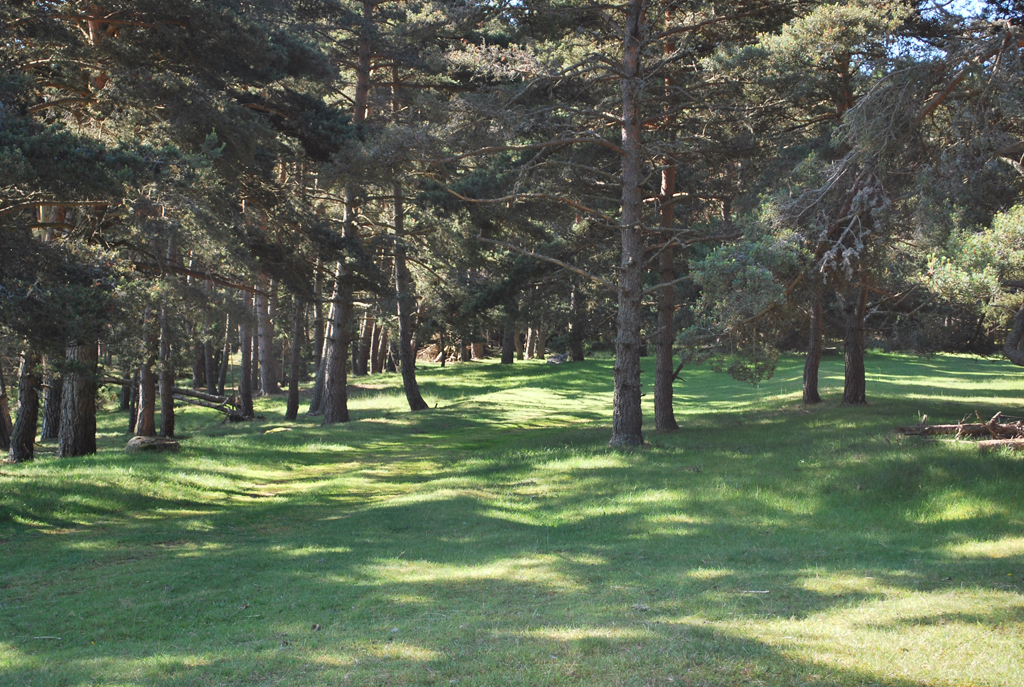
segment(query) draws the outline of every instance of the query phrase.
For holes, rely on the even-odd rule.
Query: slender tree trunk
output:
[[[254,396],[261,395],[261,371],[260,358],[261,360],[260,340],[258,334],[258,320],[250,328],[251,347],[252,353],[251,357],[250,384]],[[250,309],[251,315],[256,316],[255,310]]]
[[[216,358],[212,336],[208,334],[208,338],[203,343],[203,356],[205,371],[205,383],[208,394],[216,395],[218,391],[219,371]]]
[[[58,452],[58,457],[68,457],[95,454],[97,449],[96,440],[97,341],[93,340],[88,342],[70,344],[66,350],[66,369],[63,393]]]
[[[416,359],[413,341],[412,315],[415,308],[415,298],[413,281],[407,263],[407,248],[405,242],[404,220],[405,216],[404,207],[403,189],[400,181],[393,184],[395,245],[394,250],[394,276],[396,288],[397,317],[398,321],[398,345],[404,392],[411,411],[425,410],[429,407],[422,397],[417,381],[415,369]]]
[[[314,367],[318,379],[322,364],[322,360],[325,342],[322,291],[321,261],[318,257],[316,264],[314,284],[314,299],[313,303],[314,311],[314,339],[313,343],[314,363]]]
[[[586,323],[586,308],[583,302],[583,296],[578,286],[574,285],[571,292],[570,299],[569,344],[569,361],[580,362],[584,360],[584,339]]]
[[[261,293],[256,295],[256,308],[258,323],[260,374],[260,386],[262,395],[271,395],[281,393],[273,348],[274,336],[274,322],[271,315],[271,298],[270,293],[273,288],[271,281],[267,279],[265,275],[261,275],[258,283]]]
[[[139,407],[134,432],[136,436],[155,436],[156,432],[155,419],[156,391],[154,373],[155,357],[152,352],[154,346],[153,335],[153,325],[150,319],[150,312],[148,308],[145,317],[143,338],[145,361],[139,370]]]
[[[533,327],[528,327],[525,346],[525,359],[530,360],[536,358],[536,329]]]
[[[657,431],[675,431],[680,428],[674,416],[673,381],[674,370],[673,349],[675,334],[675,289],[671,286],[664,286],[658,292],[657,303],[658,331],[655,341],[656,362],[655,366],[654,403],[655,425]],[[674,205],[672,197],[675,191],[675,166],[667,166],[662,170],[661,187],[661,228],[670,229],[674,226]],[[666,232],[666,243],[658,257],[659,281],[663,286],[675,280],[674,245]]]
[[[174,436],[175,426],[175,413],[173,392],[175,375],[170,338],[171,338],[170,325],[166,310],[166,306],[162,306],[160,316],[160,336],[159,351],[160,355],[159,376],[159,387],[161,410],[161,425],[160,436],[169,438]]]
[[[225,325],[225,333],[223,349],[220,362],[220,367],[218,376],[217,395],[224,395],[230,361],[231,349],[230,339],[231,331],[231,324],[230,315],[227,315]]]
[[[361,328],[358,349],[358,354],[356,364],[354,368],[354,374],[360,376],[364,376],[368,374],[369,368],[369,360],[371,353],[371,346],[375,323],[375,319],[370,314],[369,309],[364,314],[363,322]]]
[[[19,406],[10,439],[8,462],[15,463],[30,461],[34,458],[34,451],[39,409],[39,376],[38,372],[39,358],[32,352],[27,350],[22,353],[19,371]]]
[[[300,374],[301,358],[301,349],[300,340],[302,336],[305,315],[304,310],[304,305],[298,297],[294,297],[294,305],[292,339],[290,362],[288,398],[285,420],[293,421],[297,419],[300,398],[298,382]]]
[[[506,326],[502,332],[502,341],[501,364],[505,365],[514,363],[515,359],[515,347],[514,343],[515,331],[514,324],[510,322],[506,322]]]
[[[623,72],[620,82],[622,101],[622,196],[620,222],[621,253],[613,403],[613,425],[610,445],[616,447],[640,446],[644,443],[642,432],[640,338],[644,251],[640,227],[641,221],[644,151],[641,138],[641,115],[639,102],[642,79],[640,56],[641,34],[644,0],[628,0],[626,7],[626,21],[624,35]]]
[[[3,372],[3,364],[0,360],[0,450],[7,451],[10,449],[10,441],[13,425],[11,420],[8,394],[5,380]]]
[[[388,347],[385,367],[385,371],[393,373],[398,371],[398,364],[399,354],[397,341],[390,339]]]
[[[371,364],[371,372],[375,374],[383,373],[386,360],[387,346],[387,333],[385,329],[382,325],[378,325],[375,329],[373,339]]]
[[[351,310],[351,300],[345,280],[347,276],[343,265],[340,261],[337,268],[334,293],[330,311],[330,333],[327,338],[327,343],[324,361],[323,399],[321,409],[323,416],[323,425],[349,421],[347,402],[348,329]],[[346,215],[350,212],[346,202]]]
[[[128,433],[134,434],[136,429],[140,405],[140,392],[141,384],[139,371],[137,368],[131,377],[132,381],[130,389]]]
[[[515,349],[515,356],[517,360],[524,360],[524,344],[522,334],[520,331],[516,330],[513,337],[513,341]]]
[[[821,290],[817,289],[811,296],[810,306],[809,340],[803,376],[803,404],[816,404],[821,402],[818,386],[819,370],[822,351],[823,319],[823,307]]]
[[[202,389],[207,383],[205,356],[205,352],[203,344],[197,344],[193,350],[192,363],[192,389]]]
[[[843,305],[845,324],[845,351],[844,355],[845,369],[844,391],[842,401],[843,405],[860,405],[866,403],[865,344],[865,321],[868,291],[866,284],[862,284],[853,298],[847,298]]]
[[[254,418],[252,375],[252,360],[253,356],[252,343],[253,339],[247,319],[243,316],[238,325],[238,330],[241,359],[238,387],[238,401],[242,417],[246,419]],[[244,305],[247,312],[251,309],[252,297],[247,291],[244,296]]]

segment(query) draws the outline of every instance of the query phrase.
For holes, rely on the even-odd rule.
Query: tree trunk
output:
[[[865,357],[865,321],[868,292],[866,284],[862,284],[853,298],[846,298],[843,307],[845,323],[845,351],[844,355],[845,369],[844,391],[842,401],[843,405],[859,405],[866,404]]]
[[[250,327],[251,331],[250,335],[252,355],[251,354],[250,385],[254,396],[258,396],[261,392],[260,365],[261,352],[260,351],[260,340],[258,334],[258,321],[254,321],[253,325]],[[250,309],[250,314],[255,318],[256,314],[255,310]]]
[[[508,322],[502,333],[502,342],[501,365],[513,364],[515,359],[515,350],[514,339],[516,332],[513,324]]]
[[[256,309],[258,324],[260,383],[260,395],[271,395],[281,393],[274,354],[274,323],[271,313],[271,298],[270,293],[273,288],[273,284],[265,275],[261,275],[258,283],[259,289],[262,293],[256,293]]]
[[[515,355],[517,360],[524,360],[524,345],[522,335],[517,329],[514,333],[513,341],[515,348]]]
[[[673,379],[674,371],[673,350],[675,335],[675,290],[673,286],[664,286],[658,292],[657,304],[658,332],[655,340],[656,362],[655,366],[654,403],[655,425],[657,431],[677,431],[679,426],[674,416]],[[667,166],[662,170],[661,187],[661,228],[670,229],[674,226],[674,205],[672,197],[675,191],[675,166]],[[658,257],[659,282],[663,285],[675,280],[674,245],[666,232],[665,237],[666,243]]]
[[[460,345],[460,362],[470,362],[472,359],[472,344],[464,339],[462,339]]]
[[[207,392],[211,394],[218,394],[219,369],[217,365],[214,347],[214,343],[211,336],[208,333],[208,337],[203,344],[203,356],[205,371],[205,381]]]
[[[247,318],[243,317],[238,326],[238,330],[241,360],[238,387],[238,397],[239,411],[243,418],[248,419],[254,418],[252,377],[252,338]],[[244,297],[244,309],[249,312],[252,298],[247,291]]]
[[[405,243],[403,190],[400,181],[393,184],[395,245],[393,261],[396,295],[398,327],[398,345],[404,392],[411,411],[425,410],[429,407],[422,397],[416,377],[415,367],[416,359],[413,343],[412,315],[415,309],[415,298],[413,281],[407,263],[407,248]]]
[[[537,329],[535,357],[544,360],[546,356],[546,335],[547,333],[545,329],[540,327]]]
[[[119,394],[119,405],[118,410],[121,412],[127,412],[131,410],[132,396],[131,384],[125,384],[127,385],[122,385]],[[125,379],[130,379],[131,372],[128,372],[124,374]]]
[[[62,411],[59,436],[58,457],[67,457],[96,454],[96,403],[97,341],[69,344],[66,353],[66,369],[64,386],[62,394]]]
[[[530,360],[536,358],[536,329],[533,327],[528,327],[527,332],[525,346],[525,359]]]
[[[313,304],[314,310],[314,339],[313,344],[314,362],[314,366],[318,379],[322,364],[322,360],[325,342],[323,313],[321,263],[319,257],[316,263],[316,267],[314,283],[314,300]]]
[[[130,389],[129,412],[128,433],[134,434],[136,427],[139,413],[140,399],[140,389],[141,385],[139,369],[136,369],[133,374]]]
[[[11,419],[8,395],[7,389],[3,372],[3,363],[0,359],[0,450],[8,451],[10,447],[10,440],[13,427]]]
[[[34,451],[39,409],[39,378],[37,369],[40,359],[32,352],[27,350],[22,353],[19,371],[19,404],[16,419],[11,433],[8,462],[15,463],[30,461],[34,458]]]
[[[574,284],[570,297],[569,330],[569,360],[575,362],[581,362],[585,359],[584,354],[584,336],[586,317],[586,309],[583,303],[583,297],[578,286]]]
[[[59,439],[59,433],[62,403],[63,377],[50,369],[47,375],[47,382],[44,389],[43,416],[39,439],[46,440]]]
[[[373,337],[375,325],[375,320],[367,310],[364,317],[360,333],[357,361],[353,372],[355,375],[364,376],[368,374],[369,370],[369,362],[371,354]]]
[[[393,373],[398,371],[398,359],[399,357],[397,341],[393,340],[389,340],[388,344],[387,357],[385,367],[385,371]]]
[[[148,308],[145,317],[143,338],[145,361],[139,370],[139,406],[134,432],[136,436],[156,436],[155,418],[156,392],[153,368],[155,364],[155,357],[151,352],[154,346],[153,337],[153,325],[150,321],[150,313]]]
[[[303,332],[304,316],[304,304],[295,296],[294,303],[293,324],[288,395],[288,399],[285,420],[296,421],[299,407],[299,388],[298,384],[301,362],[301,348],[300,341]]]
[[[231,327],[230,315],[226,315],[225,333],[223,349],[220,362],[220,366],[218,374],[217,395],[223,396],[224,395],[230,361],[231,349],[230,341]]]
[[[171,336],[169,319],[166,310],[166,306],[162,306],[160,316],[160,345],[159,385],[161,412],[161,425],[160,436],[168,438],[174,437],[175,423],[174,394],[174,366],[170,340]],[[209,374],[209,366],[207,366],[207,374]]]
[[[337,268],[334,293],[330,310],[330,332],[328,336],[324,362],[323,399],[321,409],[323,416],[323,425],[349,421],[347,401],[348,329],[351,310],[351,300],[345,280],[346,276],[343,264],[339,261]],[[346,201],[346,216],[350,211],[348,202],[352,196],[347,196]]]
[[[811,295],[810,310],[809,341],[803,376],[803,404],[816,404],[821,402],[818,386],[819,369],[822,351],[823,319],[823,310],[822,295],[819,289]]]
[[[474,360],[481,360],[485,358],[486,353],[485,344],[482,342],[472,342],[471,345],[471,358]]]
[[[192,372],[192,389],[202,389],[207,383],[206,363],[205,358],[206,353],[203,344],[198,344],[193,351]]]
[[[620,82],[622,101],[622,196],[620,222],[621,253],[613,401],[613,425],[610,445],[614,447],[640,446],[644,443],[642,429],[640,345],[641,305],[643,286],[642,271],[644,252],[640,229],[641,221],[644,151],[641,139],[641,115],[639,105],[642,76],[640,64],[641,24],[643,17],[644,0],[628,0],[624,35],[623,72]]]

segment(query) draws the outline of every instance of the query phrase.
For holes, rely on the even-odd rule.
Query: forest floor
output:
[[[33,464],[0,466],[0,686],[66,685],[460,685],[876,685],[886,687],[1024,685],[1024,454],[981,453],[966,440],[895,436],[893,425],[992,417],[1023,415],[1024,372],[1001,360],[939,355],[929,359],[874,353],[868,357],[868,406],[841,408],[842,360],[827,357],[822,370],[823,405],[800,406],[801,360],[783,359],[775,378],[755,389],[708,370],[686,370],[676,390],[680,433],[646,435],[651,446],[630,453],[610,450],[611,362],[423,365],[419,375],[431,411],[406,413],[398,374],[356,379],[351,404],[354,422],[324,429],[311,419],[283,422],[284,398],[259,401],[265,421],[223,425],[215,412],[189,407],[178,416],[184,446],[179,454],[126,455],[125,414],[102,413],[98,455],[59,461],[47,443]]]

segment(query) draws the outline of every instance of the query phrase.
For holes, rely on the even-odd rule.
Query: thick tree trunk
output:
[[[515,355],[517,360],[524,360],[524,345],[522,335],[522,333],[517,330],[514,333],[514,337]]]
[[[164,305],[161,309],[160,318],[160,346],[159,385],[161,412],[161,425],[160,436],[169,438],[174,436],[175,426],[174,389],[174,365],[170,340],[171,336],[169,319]]]
[[[853,297],[848,297],[843,304],[845,323],[844,355],[845,369],[844,391],[842,401],[843,405],[860,405],[866,403],[865,357],[865,321],[868,292],[866,283],[858,289]]]
[[[3,365],[0,361],[0,450],[8,451],[10,447],[10,440],[13,427],[10,414],[10,409],[7,389],[3,371]]]
[[[288,399],[285,419],[292,421],[297,419],[300,398],[298,385],[301,363],[301,348],[300,341],[303,331],[304,317],[304,304],[295,296],[294,303],[293,324],[289,380]]]
[[[535,357],[543,360],[546,356],[546,337],[547,333],[544,328],[538,328],[537,333],[537,337],[535,352]]]
[[[8,461],[12,463],[31,461],[34,457],[34,451],[39,409],[39,375],[38,371],[39,359],[32,351],[23,351],[19,371],[19,404],[16,418],[11,434]]]
[[[97,341],[70,344],[66,350],[66,369],[64,386],[62,396],[62,411],[59,437],[58,456],[67,457],[96,454],[96,405]]]
[[[472,344],[466,340],[462,339],[460,345],[460,362],[470,362],[472,359]]]
[[[628,0],[626,7],[626,22],[624,36],[623,74],[620,81],[622,100],[622,203],[620,219],[621,253],[613,403],[613,425],[610,445],[616,447],[640,446],[644,443],[642,430],[640,345],[641,307],[643,286],[642,271],[644,252],[640,228],[641,220],[644,153],[641,138],[641,117],[639,102],[642,77],[640,59],[641,27],[644,5],[643,0]]]
[[[657,431],[675,431],[680,428],[674,416],[673,379],[674,371],[673,350],[675,335],[675,289],[671,286],[665,286],[658,291],[657,309],[658,331],[655,341],[656,362],[655,366],[654,403],[655,425]],[[661,189],[661,228],[671,229],[674,225],[674,204],[672,198],[675,188],[675,166],[668,166],[662,170]],[[674,247],[666,233],[666,243],[658,257],[659,282],[663,285],[675,280]]]
[[[586,324],[586,309],[581,291],[578,286],[574,285],[570,294],[569,347],[569,361],[580,362],[584,360],[584,336]]]
[[[502,343],[501,364],[513,364],[515,359],[515,351],[514,338],[516,334],[514,324],[508,321],[502,333]]]
[[[271,298],[270,293],[273,289],[273,284],[265,276],[261,275],[258,285],[261,292],[256,295],[256,309],[258,321],[259,352],[260,368],[260,395],[270,395],[282,393],[278,381],[279,377],[274,356],[274,322],[271,315]]]
[[[533,327],[528,327],[527,332],[525,346],[525,359],[530,360],[536,358],[536,329]]]
[[[239,411],[243,418],[250,419],[254,418],[252,375],[252,338],[249,325],[245,317],[238,323],[238,330],[241,360],[238,387],[238,397]],[[251,304],[251,295],[247,292],[244,297],[245,310],[249,311]]]
[[[816,404],[821,402],[818,386],[819,369],[822,352],[823,318],[823,310],[822,295],[819,289],[811,295],[810,308],[809,341],[803,376],[803,404]]]
[[[47,371],[45,383],[40,440],[51,440],[59,438],[59,433],[61,412],[63,384],[63,376],[54,372],[52,362],[48,357],[46,363]]]
[[[415,367],[416,359],[413,343],[412,315],[415,309],[415,298],[413,281],[407,263],[407,248],[405,242],[404,220],[405,216],[402,184],[397,182],[393,185],[395,242],[394,255],[394,276],[396,288],[397,317],[398,321],[398,345],[404,392],[411,410],[416,411],[424,410],[429,407],[422,397],[416,377]]]

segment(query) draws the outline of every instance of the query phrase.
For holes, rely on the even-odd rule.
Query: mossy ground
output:
[[[314,419],[283,422],[284,399],[260,401],[261,423],[223,425],[213,412],[187,407],[178,419],[184,447],[179,454],[125,455],[124,415],[103,413],[98,455],[67,460],[42,452],[33,464],[0,466],[0,685],[885,685],[1022,685],[1024,676],[1024,457],[1008,453],[980,454],[971,444],[895,436],[892,425],[995,414],[1022,415],[1023,372],[1002,361],[950,356],[927,358],[871,354],[866,407],[840,408],[841,359],[827,358],[821,376],[826,403],[809,409],[799,404],[801,360],[784,360],[775,378],[754,390],[708,370],[687,371],[677,389],[678,434],[646,434],[651,446],[630,453],[608,449],[612,362],[603,359],[568,365],[469,363],[419,370],[429,412],[406,413],[397,374],[358,379],[351,404],[354,422],[323,429]]]

